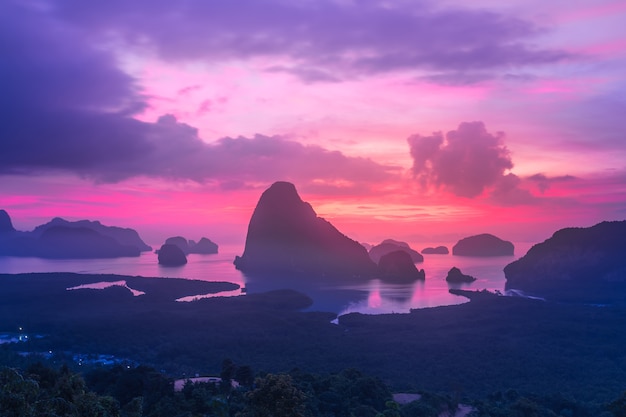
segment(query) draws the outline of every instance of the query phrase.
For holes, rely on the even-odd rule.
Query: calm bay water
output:
[[[356,312],[371,314],[396,313],[405,313],[414,308],[422,308],[464,303],[467,299],[448,293],[449,288],[479,290],[504,291],[505,280],[503,270],[504,266],[526,253],[531,244],[517,243],[515,256],[507,257],[474,258],[449,255],[424,255],[424,262],[416,266],[426,271],[426,280],[409,285],[388,284],[377,280],[355,285],[329,285],[319,286],[299,281],[297,277],[288,277],[272,282],[259,282],[235,269],[232,263],[235,256],[242,253],[242,247],[220,247],[220,253],[212,255],[189,254],[187,264],[181,267],[163,267],[158,264],[156,253],[144,252],[140,257],[130,258],[74,260],[54,260],[34,258],[0,257],[0,273],[55,272],[68,272],[98,274],[114,274],[150,277],[164,277],[233,282],[246,289],[248,293],[261,292],[274,289],[291,288],[305,293],[315,300],[311,310],[330,311],[341,314]],[[444,280],[448,271],[453,265],[478,279],[473,283],[452,286]],[[242,295],[241,290],[218,294],[224,296]]]

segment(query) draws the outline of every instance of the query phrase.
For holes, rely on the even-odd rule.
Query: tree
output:
[[[34,415],[34,403],[39,395],[39,386],[34,380],[26,379],[15,370],[8,368],[0,368],[0,415],[8,417],[24,417]]]
[[[223,393],[227,394],[231,391],[232,385],[232,380],[235,374],[237,368],[235,364],[232,360],[227,358],[222,361],[222,366],[220,374],[221,381],[220,386]]]
[[[255,382],[256,388],[246,395],[247,403],[246,407],[240,415],[243,417],[304,417],[306,395],[299,389],[294,384],[291,376],[284,374],[269,374],[262,378],[257,378]]]
[[[234,380],[238,382],[242,386],[247,387],[251,387],[254,382],[254,375],[252,370],[250,366],[245,365],[237,368],[234,375]]]

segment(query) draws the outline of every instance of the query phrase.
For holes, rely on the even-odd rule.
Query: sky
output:
[[[54,218],[100,220],[103,224],[135,228],[149,244],[158,244],[174,234],[196,240],[205,235],[218,243],[237,244],[244,242],[248,221],[261,193],[276,180],[294,182],[302,198],[347,236],[374,244],[388,237],[420,245],[455,242],[458,238],[488,232],[510,241],[540,242],[562,227],[586,227],[604,220],[625,220],[626,214],[626,0],[512,0],[508,1],[352,0],[153,0],[86,2],[79,0],[3,0],[0,7],[0,206],[8,211],[17,230],[29,230]]]

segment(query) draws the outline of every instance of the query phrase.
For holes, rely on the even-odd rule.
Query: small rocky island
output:
[[[176,245],[171,243],[167,243],[162,245],[158,252],[158,264],[165,266],[179,266],[183,265],[187,263],[187,259],[185,254],[182,249]]]
[[[411,283],[416,281],[425,279],[425,273],[423,269],[418,270],[415,265],[409,253],[401,250],[397,250],[386,254],[381,257],[378,266],[379,276],[381,280],[394,283]]]
[[[601,222],[589,228],[567,228],[557,231],[547,240],[534,246],[521,258],[507,265],[504,269],[507,290],[515,289],[556,300],[579,301],[591,303],[626,303],[626,221]]]
[[[196,242],[192,240],[188,240],[181,236],[174,236],[166,239],[165,244],[169,244],[174,245],[181,249],[185,255],[194,254],[218,254],[218,245],[206,237],[202,237],[200,241]],[[159,253],[160,249],[155,252]]]
[[[218,254],[218,246],[216,243],[205,237],[203,237],[197,242],[189,240],[189,253],[196,254]]]
[[[418,252],[410,247],[407,243],[391,239],[387,239],[379,244],[372,247],[369,251],[369,256],[375,263],[379,263],[381,257],[392,252],[398,251],[402,251],[407,253],[411,258],[413,263],[423,262],[424,260],[423,256]]]
[[[234,263],[237,269],[251,273],[261,273],[265,272],[293,274],[294,279],[312,275],[319,278],[328,277],[334,279],[370,279],[377,273],[376,264],[371,261],[365,248],[360,244],[344,235],[325,219],[318,217],[310,204],[302,201],[293,184],[286,182],[276,182],[262,194],[250,220],[243,254],[235,258]]]
[[[503,256],[514,256],[514,247],[513,243],[501,239],[491,234],[481,234],[479,235],[471,236],[460,240],[455,244],[452,250],[453,255],[462,256],[480,257]]]
[[[447,274],[446,281],[450,283],[470,283],[475,281],[476,279],[475,277],[468,275],[462,273],[460,269],[456,267],[452,267]]]
[[[429,247],[425,248],[420,252],[423,254],[449,254],[449,249],[445,246],[439,246],[435,247]]]

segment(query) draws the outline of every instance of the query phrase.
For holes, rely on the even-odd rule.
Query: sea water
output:
[[[310,282],[305,282],[294,276],[285,281],[267,283],[254,281],[233,266],[234,257],[242,253],[244,249],[238,246],[220,247],[220,253],[208,255],[188,254],[188,264],[178,267],[165,267],[158,264],[157,255],[152,252],[144,252],[138,257],[131,257],[107,259],[49,259],[18,257],[0,257],[0,273],[59,272],[70,272],[88,274],[114,274],[134,276],[180,278],[210,281],[224,281],[238,284],[243,290],[219,294],[225,296],[242,295],[275,289],[292,288],[308,295],[314,300],[310,310],[329,311],[340,314],[355,312],[370,314],[405,313],[413,309],[465,303],[466,298],[450,294],[448,289],[486,290],[504,292],[505,280],[503,270],[504,266],[525,254],[531,244],[517,243],[516,255],[495,257],[465,257],[450,255],[424,255],[424,262],[416,264],[417,268],[425,270],[426,280],[407,285],[389,284],[376,279],[357,284],[324,284],[320,286]],[[444,280],[451,267],[460,268],[463,273],[478,278],[472,284],[449,284]]]

